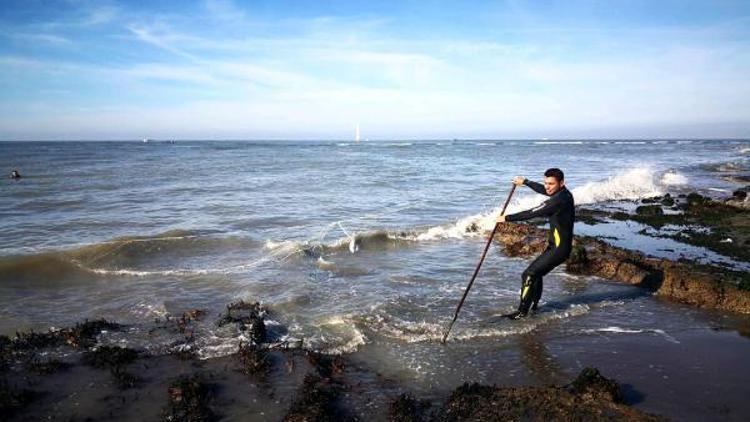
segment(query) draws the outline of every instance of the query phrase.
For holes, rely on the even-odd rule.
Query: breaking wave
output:
[[[46,253],[24,256],[0,257],[0,283],[10,282],[43,284],[64,281],[87,281],[103,276],[193,275],[227,271],[227,269],[199,268],[172,268],[168,262],[183,261],[187,258],[203,255],[208,250],[220,251],[245,250],[258,247],[259,243],[251,239],[234,237],[214,237],[192,232],[176,230],[151,237],[124,237],[101,243],[81,247],[67,251]]]
[[[572,193],[577,205],[591,204],[610,201],[635,200],[664,194],[671,186],[688,184],[686,176],[672,170],[665,172],[658,172],[648,168],[635,168],[621,175],[615,176],[599,182],[591,182],[579,187],[572,188]],[[481,235],[494,227],[495,217],[502,209],[498,207],[487,213],[482,213],[461,218],[453,224],[437,226],[429,228],[416,235],[414,239],[421,241],[450,238],[460,238]],[[532,208],[542,203],[545,199],[541,195],[533,194],[528,194],[515,199],[509,204],[507,213],[513,213]]]

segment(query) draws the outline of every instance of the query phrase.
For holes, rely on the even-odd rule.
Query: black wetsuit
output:
[[[522,284],[519,307],[516,315],[524,316],[532,305],[535,310],[541,297],[543,285],[542,277],[567,259],[572,250],[573,228],[575,216],[574,199],[568,188],[563,187],[545,202],[533,209],[506,216],[506,221],[522,221],[537,217],[549,217],[550,229],[548,240],[548,245],[545,251],[531,263],[522,275]],[[527,180],[523,183],[539,194],[547,195],[543,184]]]

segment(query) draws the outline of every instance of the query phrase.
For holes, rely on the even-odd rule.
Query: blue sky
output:
[[[750,1],[236,1],[16,1],[0,0],[0,139],[139,139],[143,137],[177,139],[351,139],[358,123],[364,138],[547,138],[750,137]]]

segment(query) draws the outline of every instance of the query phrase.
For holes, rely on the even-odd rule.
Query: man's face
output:
[[[545,190],[547,194],[551,196],[560,190],[564,185],[564,181],[560,182],[554,177],[545,177],[544,182]]]

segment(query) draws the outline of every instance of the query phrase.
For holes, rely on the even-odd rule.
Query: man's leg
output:
[[[519,314],[525,316],[528,312],[536,296],[541,296],[542,277],[534,273],[532,266],[531,266],[525,270],[522,275],[522,286],[520,296],[520,301],[518,309]]]
[[[530,308],[536,310],[542,295],[543,285],[543,277],[565,260],[568,256],[560,253],[556,248],[548,248],[528,266],[522,275],[522,282],[520,303],[518,309],[514,314],[510,315],[511,318],[516,319],[526,316]]]
[[[536,311],[538,304],[539,300],[541,299],[543,287],[543,278],[539,276],[538,282],[534,285],[534,289],[533,293],[532,300],[531,310]]]

